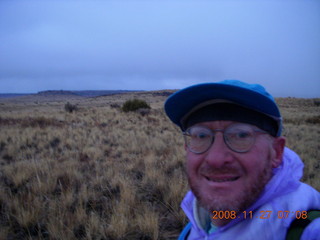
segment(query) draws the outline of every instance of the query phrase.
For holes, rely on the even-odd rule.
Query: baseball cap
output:
[[[216,113],[215,120],[237,120],[241,122],[247,122],[258,126],[275,136],[280,136],[282,129],[282,118],[278,107],[273,97],[266,91],[264,87],[258,84],[251,84],[236,80],[223,80],[225,81],[217,82],[203,83],[191,86],[178,91],[168,97],[164,105],[165,111],[170,120],[177,125],[184,131],[190,123],[190,118],[195,119],[199,119],[199,117],[194,117],[195,113],[203,113],[208,110]],[[231,109],[233,113],[231,118],[229,113],[225,114],[223,112],[228,112],[227,109]],[[219,106],[217,112],[213,106]],[[227,106],[234,106],[231,108]]]

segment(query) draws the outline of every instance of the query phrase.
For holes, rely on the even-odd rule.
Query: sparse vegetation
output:
[[[67,102],[64,107],[65,111],[69,112],[70,113],[71,113],[78,110],[78,109],[77,105],[69,103],[70,102]]]
[[[135,111],[139,110],[140,109],[150,109],[150,108],[149,104],[145,101],[140,99],[134,99],[132,100],[128,100],[123,104],[122,109],[124,112]]]
[[[178,128],[167,119],[162,108],[166,95],[145,92],[141,94],[134,93],[102,97],[93,99],[78,100],[81,107],[76,114],[68,114],[63,108],[64,101],[47,103],[40,101],[35,105],[33,100],[28,103],[4,102],[0,107],[1,116],[0,123],[0,239],[160,239],[176,239],[187,219],[180,208],[180,203],[188,188],[184,167],[184,158],[183,139]],[[305,162],[305,172],[303,180],[320,191],[319,161],[320,135],[318,119],[320,110],[311,99],[277,99],[285,120],[285,135],[288,139],[288,146],[299,154]],[[144,115],[121,111],[120,107],[128,100],[134,98],[142,99],[150,104],[151,109]]]
[[[320,106],[320,99],[314,99],[314,105],[318,107]]]

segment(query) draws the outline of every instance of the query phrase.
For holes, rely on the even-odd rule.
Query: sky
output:
[[[202,82],[215,82],[227,79],[236,79],[248,82],[262,84],[274,97],[320,97],[320,0],[157,0],[54,0],[0,0],[0,93],[34,93],[47,90],[143,90],[178,89]]]

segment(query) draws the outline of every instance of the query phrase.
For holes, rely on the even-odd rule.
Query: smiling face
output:
[[[186,146],[187,156],[187,171],[189,184],[201,206],[210,211],[216,210],[243,211],[247,208],[257,199],[267,183],[272,176],[272,168],[280,166],[285,141],[283,137],[273,138],[267,134],[260,134],[256,136],[255,142],[249,151],[244,153],[238,153],[231,150],[225,143],[221,132],[217,132],[213,144],[206,152],[200,154],[192,153]],[[213,121],[201,123],[195,125],[203,126],[212,129],[223,129],[236,122],[226,121]]]

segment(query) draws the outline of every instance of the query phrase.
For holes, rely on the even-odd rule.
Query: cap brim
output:
[[[219,83],[203,83],[180,90],[170,96],[165,103],[165,111],[169,118],[183,130],[182,119],[195,109],[196,109],[198,105],[215,100],[222,100],[232,102],[247,108],[264,114],[275,119],[276,120],[281,118],[279,110],[274,100],[264,95],[252,90],[237,86]]]

